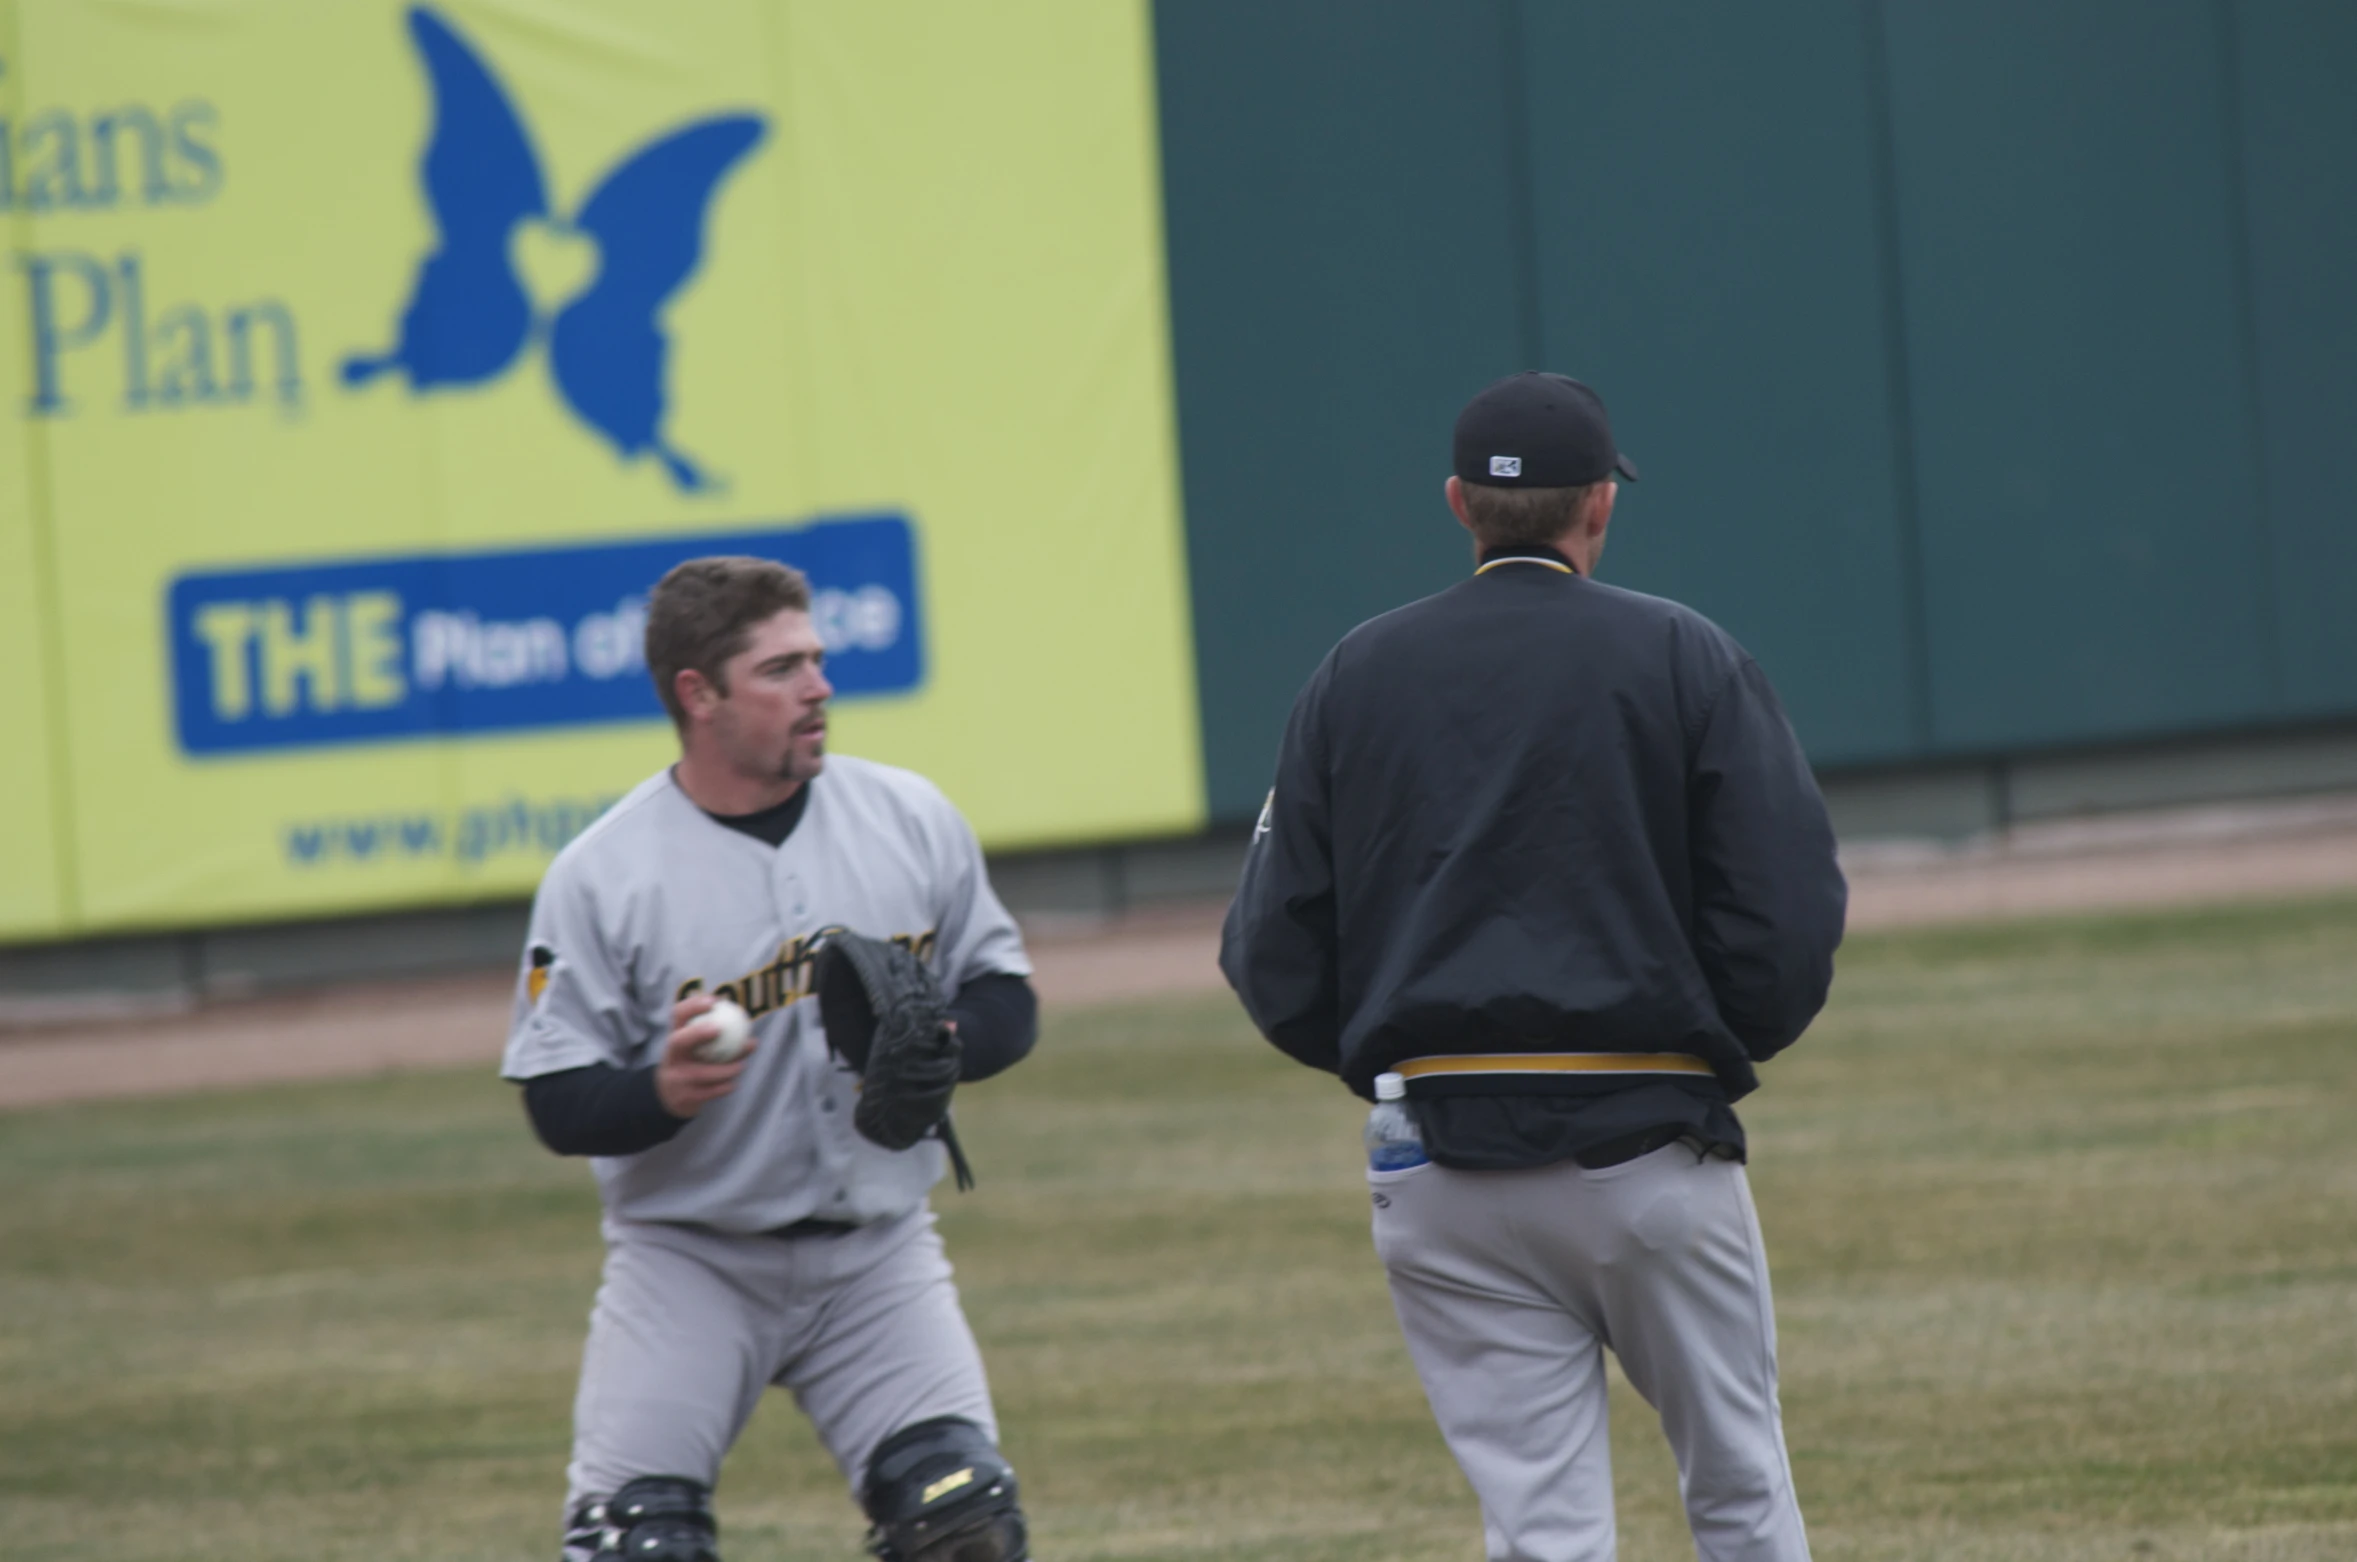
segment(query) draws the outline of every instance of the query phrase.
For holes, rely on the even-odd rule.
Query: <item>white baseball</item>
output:
[[[721,1063],[733,1062],[747,1050],[751,1042],[751,1018],[741,1006],[726,998],[715,1002],[702,1018],[717,1025],[717,1033],[696,1047],[694,1054],[699,1061]]]

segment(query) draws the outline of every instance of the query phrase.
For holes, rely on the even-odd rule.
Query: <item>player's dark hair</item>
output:
[[[723,666],[744,650],[756,625],[783,610],[809,611],[811,599],[807,579],[801,572],[775,561],[747,556],[714,556],[683,561],[664,576],[649,597],[644,643],[645,659],[659,695],[676,726],[684,730],[687,720],[675,688],[678,673],[692,668],[727,695]]]
[[[1510,488],[1462,483],[1459,489],[1477,542],[1484,548],[1550,545],[1560,540],[1597,484],[1564,487]]]

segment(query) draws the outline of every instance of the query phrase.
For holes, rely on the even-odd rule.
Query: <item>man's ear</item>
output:
[[[681,708],[691,720],[706,716],[722,697],[709,681],[698,669],[682,668],[674,676],[674,691]]]
[[[1585,522],[1585,528],[1593,537],[1602,538],[1608,528],[1617,497],[1618,483],[1608,479],[1601,486],[1601,493],[1592,495],[1588,502],[1590,513]]]
[[[1444,490],[1449,507],[1461,526],[1469,532],[1474,530],[1464,499],[1464,485],[1459,477],[1452,475],[1445,481]]]

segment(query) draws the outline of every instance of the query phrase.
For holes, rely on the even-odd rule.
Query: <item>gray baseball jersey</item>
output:
[[[629,1221],[686,1222],[729,1233],[768,1232],[810,1217],[866,1224],[906,1214],[922,1204],[945,1164],[934,1140],[897,1153],[869,1143],[851,1125],[853,1077],[828,1054],[810,983],[815,950],[825,930],[837,927],[906,943],[923,959],[952,999],[963,983],[988,973],[1030,974],[1018,930],[990,888],[977,842],[956,810],[928,780],[894,767],[834,754],[813,782],[804,818],[778,848],[712,820],[681,791],[668,768],[640,785],[557,855],[536,900],[502,1073],[513,1081],[599,1063],[635,1068],[657,1060],[677,1001],[700,992],[734,999],[752,1015],[760,1045],[732,1093],[710,1104],[673,1140],[631,1156],[592,1159],[607,1211]]]

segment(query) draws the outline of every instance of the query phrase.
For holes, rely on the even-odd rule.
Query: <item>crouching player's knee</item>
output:
[[[586,1502],[577,1509],[568,1528],[564,1550],[565,1562],[719,1562],[716,1521],[711,1510],[709,1490],[700,1482],[680,1477],[652,1476],[633,1479],[607,1498]]]
[[[862,1500],[872,1524],[867,1546],[882,1562],[1028,1562],[1027,1536],[1014,1473],[980,1426],[961,1418],[947,1417],[916,1423],[887,1437],[870,1460]]]

